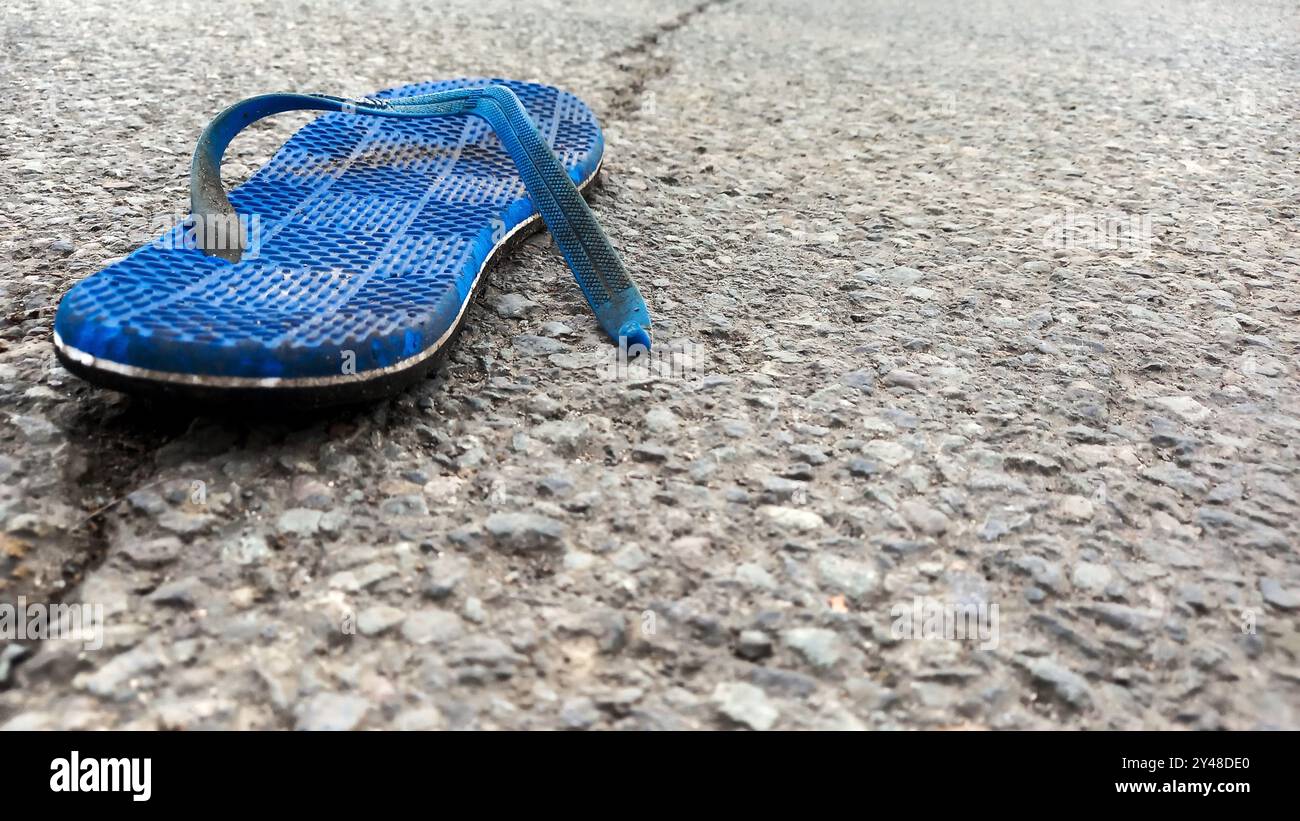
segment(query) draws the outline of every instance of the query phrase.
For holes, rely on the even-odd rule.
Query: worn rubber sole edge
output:
[[[455,320],[439,339],[419,353],[392,365],[355,374],[343,374],[326,377],[239,377],[180,373],[143,368],[97,357],[65,343],[56,330],[52,334],[57,357],[70,371],[94,383],[116,390],[157,390],[182,396],[189,394],[186,388],[198,390],[191,398],[218,399],[229,391],[232,399],[248,396],[247,391],[266,396],[323,390],[328,393],[361,391],[361,395],[352,400],[345,396],[320,397],[326,401],[311,404],[333,404],[350,401],[359,401],[396,390],[406,384],[405,379],[388,389],[371,392],[363,389],[369,386],[392,381],[435,357],[460,330],[469,306],[476,299],[484,275],[506,253],[541,226],[541,214],[535,214],[516,226],[494,245],[475,275],[469,294],[462,304]],[[585,195],[602,169],[603,156],[591,174],[576,187]]]

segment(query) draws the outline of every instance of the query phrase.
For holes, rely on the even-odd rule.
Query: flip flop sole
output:
[[[464,324],[468,308],[495,265],[542,225],[508,156],[487,127],[470,115],[454,115],[426,122],[373,122],[343,114],[326,114],[304,127],[258,172],[229,196],[241,213],[254,215],[263,235],[255,253],[234,265],[187,246],[182,228],[76,285],[65,297],[56,316],[54,341],[58,359],[73,373],[105,388],[162,398],[206,403],[316,407],[374,400],[407,387],[430,371]],[[491,82],[506,84],[515,91],[581,191],[587,193],[600,168],[604,142],[591,111],[575,97],[552,87],[498,80],[460,80],[398,88],[376,96],[403,96]]]
[[[256,411],[285,404],[296,408],[313,409],[374,401],[400,392],[423,379],[443,358],[457,338],[467,319],[468,308],[487,282],[493,269],[524,241],[544,228],[539,215],[535,215],[517,226],[494,247],[481,268],[469,297],[464,301],[454,326],[425,351],[393,365],[374,371],[318,377],[281,378],[229,377],[182,374],[141,368],[96,358],[67,344],[55,331],[54,342],[57,358],[70,373],[100,387],[161,401],[248,408]],[[585,196],[599,177],[599,165],[590,177],[576,185]]]

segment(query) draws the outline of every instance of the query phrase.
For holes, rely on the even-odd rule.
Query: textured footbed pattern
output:
[[[332,112],[316,118],[293,135],[265,166],[229,194],[231,203],[253,226],[254,249],[234,264],[186,246],[183,226],[75,285],[62,300],[54,324],[60,346],[106,367],[213,377],[270,380],[336,377],[352,371],[359,378],[419,357],[453,330],[485,261],[499,242],[537,214],[516,168],[486,122],[470,113],[403,121]],[[465,79],[405,86],[376,94],[381,100],[496,83],[514,91],[576,185],[588,180],[599,166],[604,142],[593,114],[577,97],[550,86],[494,79]]]

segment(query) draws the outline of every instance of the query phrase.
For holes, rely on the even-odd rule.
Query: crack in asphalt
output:
[[[108,556],[108,514],[150,475],[158,449],[182,432],[189,420],[144,412],[134,405],[124,411],[99,405],[101,397],[97,394],[84,403],[69,404],[77,410],[63,423],[71,449],[58,466],[63,497],[86,513],[75,524],[49,537],[24,532],[8,538],[7,546],[23,545],[24,551],[9,550],[6,562],[0,565],[0,582],[4,582],[1,600],[13,604],[20,598],[46,605],[62,604]],[[32,658],[42,643],[39,639],[0,641],[0,655],[9,654],[10,663],[0,679],[0,690],[14,686],[12,671]],[[28,566],[21,559],[38,555],[38,563]]]
[[[609,108],[611,115],[609,119],[619,121],[638,112],[643,106],[647,85],[670,74],[674,66],[673,60],[654,51],[664,37],[678,31],[709,10],[726,4],[731,0],[706,0],[648,31],[629,45],[610,53],[603,58],[603,62],[610,63],[625,76],[622,82],[609,90],[611,97]]]

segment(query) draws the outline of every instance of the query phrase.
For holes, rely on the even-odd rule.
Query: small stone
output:
[[[843,593],[856,602],[860,602],[878,590],[880,583],[880,575],[875,567],[867,563],[830,554],[818,556],[816,563],[817,571],[823,587],[832,592]]]
[[[476,684],[494,680],[502,680],[510,678],[518,667],[527,660],[513,651],[504,641],[488,636],[468,636],[448,648],[446,654],[448,662],[458,670],[458,677],[463,683]]]
[[[565,408],[560,402],[545,393],[539,393],[528,400],[527,405],[529,412],[547,418],[553,418],[562,414]]]
[[[645,463],[661,463],[667,461],[670,455],[670,451],[660,446],[651,444],[642,444],[634,447],[631,454],[634,461]]]
[[[633,544],[625,547],[610,556],[610,562],[616,567],[626,572],[634,573],[641,569],[649,562],[649,558],[639,546]]]
[[[538,307],[537,303],[518,293],[508,293],[499,296],[493,305],[493,307],[498,316],[508,319],[520,319]]]
[[[464,631],[462,620],[457,614],[439,609],[426,609],[411,614],[403,621],[401,631],[404,638],[415,644],[442,644],[460,637]]]
[[[1173,449],[1181,453],[1189,454],[1195,451],[1199,444],[1198,440],[1193,436],[1187,434],[1183,426],[1171,420],[1158,416],[1152,416],[1148,422],[1151,429],[1150,440],[1153,445],[1162,449]]]
[[[816,678],[795,671],[762,667],[754,667],[749,676],[751,682],[768,693],[789,697],[804,698],[816,692],[818,685]]]
[[[782,637],[785,644],[795,650],[809,663],[816,668],[823,669],[833,667],[842,658],[843,650],[842,644],[838,636],[834,631],[823,628],[796,628],[785,631]]]
[[[1259,588],[1264,599],[1267,603],[1277,608],[1288,611],[1300,609],[1300,591],[1284,589],[1276,580],[1267,577],[1259,579]]]
[[[1084,709],[1090,706],[1092,702],[1091,690],[1085,679],[1072,671],[1048,659],[1031,659],[1022,663],[1036,682],[1043,686],[1046,692],[1065,704],[1076,709]]]
[[[596,704],[603,712],[622,717],[627,715],[632,709],[645,695],[645,691],[638,687],[619,687],[621,688],[602,690],[593,697]]]
[[[527,334],[521,334],[512,337],[512,344],[516,352],[522,357],[539,357],[568,350],[568,346],[564,343],[557,340],[546,337]]]
[[[350,731],[360,725],[371,708],[371,703],[362,697],[331,693],[320,693],[299,704],[295,714],[295,729],[306,731]]]
[[[573,329],[565,323],[556,321],[549,321],[542,324],[541,329],[547,335],[553,337],[564,337],[571,336],[575,333]]]
[[[582,447],[586,442],[590,433],[590,427],[583,420],[574,420],[562,419],[542,423],[531,430],[531,435],[535,438],[561,449],[570,450],[575,450]]]
[[[515,552],[530,552],[560,548],[566,528],[561,522],[539,514],[517,512],[515,513],[496,513],[489,516],[486,522],[486,529],[499,546]]]
[[[861,370],[844,374],[841,378],[841,382],[847,386],[869,395],[874,391],[875,374],[869,371]]]
[[[289,534],[303,537],[312,535],[318,530],[322,516],[322,511],[306,508],[295,508],[286,511],[278,517],[276,525],[277,531],[283,534]]]
[[[809,465],[819,466],[824,464],[830,460],[825,451],[818,447],[811,445],[794,445],[790,447],[791,453],[805,460]]]
[[[332,575],[328,581],[329,587],[349,592],[355,592],[366,589],[389,577],[397,574],[397,568],[392,564],[380,562],[373,562],[354,569],[341,571]]]
[[[115,656],[92,673],[74,679],[74,684],[83,687],[93,695],[123,701],[138,697],[138,689],[132,685],[133,680],[154,672],[165,666],[167,658],[156,644],[147,643]]]
[[[576,637],[589,637],[595,639],[600,651],[606,653],[616,653],[626,645],[628,636],[628,626],[626,616],[621,612],[612,608],[601,607],[582,613],[574,613],[564,616],[557,625],[558,631],[563,634]]]
[[[1107,566],[1086,562],[1079,562],[1074,566],[1071,576],[1071,582],[1078,588],[1094,595],[1103,593],[1113,579],[1113,574]]]
[[[1052,592],[1059,592],[1064,582],[1064,576],[1059,565],[1037,556],[1023,556],[1015,560],[1015,566],[1021,571],[1030,575],[1034,582],[1041,587]]]
[[[442,712],[435,707],[430,706],[406,710],[399,714],[393,721],[393,728],[400,731],[434,731],[446,729],[446,720]]]
[[[1195,584],[1183,584],[1178,587],[1175,593],[1176,598],[1183,604],[1195,612],[1203,614],[1209,611],[1207,594],[1204,588]]]
[[[0,733],[14,732],[45,731],[59,729],[58,720],[54,714],[47,712],[33,710],[18,714],[6,722],[0,725]]]
[[[897,266],[884,271],[882,276],[885,281],[901,287],[907,287],[912,285],[924,278],[924,274],[920,271],[914,268],[903,266]]]
[[[1142,470],[1139,474],[1144,478],[1171,488],[1178,491],[1184,495],[1193,498],[1207,491],[1208,487],[1207,483],[1188,470],[1163,462],[1159,462]]]
[[[403,621],[406,617],[404,612],[398,608],[385,605],[378,605],[364,610],[357,616],[356,625],[358,632],[367,637],[379,635],[395,627]]]
[[[575,571],[580,571],[588,569],[592,567],[596,561],[596,557],[589,553],[578,551],[570,551],[565,553],[563,561],[563,565],[566,570]]]
[[[425,518],[430,514],[426,499],[420,494],[404,494],[385,499],[380,505],[379,510],[383,516],[392,518],[415,517]],[[457,463],[463,467],[468,462],[473,462],[472,456],[467,461],[464,455]]]
[[[1060,472],[1060,464],[1053,458],[1037,453],[1026,451],[1007,453],[1002,462],[1007,469],[1019,472],[1046,475],[1052,475]]]
[[[903,502],[899,507],[899,511],[906,523],[913,529],[932,536],[941,535],[949,529],[949,518],[944,513],[922,501],[913,499]]]
[[[171,532],[181,534],[192,534],[200,532],[208,528],[212,521],[212,517],[204,515],[173,510],[168,510],[158,517],[157,522],[160,527]]]
[[[0,650],[0,686],[8,683],[13,664],[30,653],[30,648],[18,643],[9,643]]]
[[[49,445],[64,437],[62,431],[46,418],[36,415],[11,414],[10,420],[20,431],[24,440],[28,443],[34,445]]]
[[[890,467],[895,467],[913,458],[913,451],[894,441],[880,439],[871,441],[864,445],[862,449],[863,453],[877,463]]]
[[[545,496],[562,497],[567,495],[574,489],[574,480],[566,474],[556,473],[544,477],[536,482],[538,493]]]
[[[923,380],[918,374],[903,370],[894,370],[885,374],[881,380],[884,385],[892,387],[898,387],[910,390],[917,390],[921,388],[923,384]]]
[[[571,729],[586,729],[597,723],[602,715],[591,698],[583,696],[568,699],[562,704],[560,712],[560,721],[567,727]]]
[[[742,682],[718,683],[713,692],[712,700],[719,713],[732,722],[760,731],[771,729],[779,717],[779,711],[769,700],[764,692],[754,685]]]
[[[120,553],[133,564],[140,567],[159,567],[175,561],[179,556],[183,548],[181,541],[175,537],[163,537],[140,543],[127,545],[121,549]]]
[[[786,528],[802,532],[813,530],[822,527],[824,522],[821,516],[811,511],[788,507],[768,505],[761,508],[761,512],[774,524]]]
[[[815,478],[815,475],[810,464],[803,462],[799,462],[791,465],[780,473],[785,478],[806,482]]]
[[[987,517],[978,534],[983,541],[995,541],[1010,532],[1010,527],[1006,521],[994,516]]]
[[[161,585],[146,598],[151,603],[182,608],[193,608],[206,587],[205,583],[194,577],[187,577]]]
[[[677,432],[680,423],[678,417],[668,407],[655,407],[646,413],[644,421],[646,429],[650,433],[658,435],[667,435]]]
[[[1098,602],[1084,605],[1079,608],[1080,612],[1114,628],[1132,633],[1144,634],[1152,631],[1159,624],[1160,616],[1158,612],[1115,603]]]
[[[1193,398],[1179,395],[1153,399],[1154,404],[1166,410],[1185,421],[1194,424],[1204,420],[1210,415],[1210,410]]]
[[[765,477],[762,482],[765,495],[774,501],[789,501],[805,493],[808,486],[807,482],[788,479],[781,477]]]
[[[427,579],[424,589],[425,595],[434,600],[441,600],[451,595],[467,574],[469,567],[468,562],[459,556],[451,555],[443,555],[431,562],[427,569]]]
[[[333,502],[333,490],[323,482],[310,476],[299,476],[293,481],[292,494],[294,501],[307,508],[323,511],[329,509]]]
[[[848,470],[851,475],[861,477],[869,477],[878,474],[878,468],[875,462],[861,458],[853,458],[848,463]]]
[[[743,630],[739,636],[736,653],[741,657],[753,661],[768,657],[772,652],[772,642],[767,633],[759,630]]]
[[[1087,522],[1094,516],[1094,505],[1088,498],[1078,495],[1067,495],[1060,498],[1056,507],[1056,515],[1061,519],[1068,522]]]
[[[777,587],[776,582],[768,571],[754,563],[744,563],[737,566],[734,572],[734,579],[744,587],[751,589],[766,590],[773,590]]]
[[[128,503],[134,508],[150,515],[156,516],[168,509],[167,503],[160,494],[150,489],[142,489],[130,493],[127,497]]]
[[[269,558],[272,552],[266,540],[262,535],[255,533],[241,535],[236,541],[225,543],[222,548],[222,554],[224,559],[238,565],[246,565],[255,564]]]

